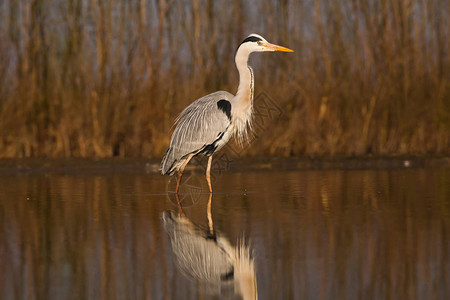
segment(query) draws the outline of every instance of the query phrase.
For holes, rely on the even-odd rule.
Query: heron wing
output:
[[[197,100],[184,109],[176,120],[176,127],[173,133],[169,147],[161,163],[160,169],[163,174],[171,174],[180,168],[182,164],[189,154],[197,154],[203,151],[210,151],[205,147],[214,146],[215,142],[223,138],[231,123],[231,117],[229,113],[227,114],[225,109],[218,103],[222,100],[228,101],[234,96],[228,92],[220,91],[205,96]],[[211,149],[212,153],[216,149]]]

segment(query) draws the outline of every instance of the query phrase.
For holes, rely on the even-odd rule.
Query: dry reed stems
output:
[[[175,117],[190,102],[207,93],[221,89],[235,91],[237,79],[233,58],[235,47],[246,34],[257,31],[271,41],[296,49],[294,55],[262,55],[254,60],[256,71],[256,93],[263,90],[279,104],[284,113],[280,120],[267,129],[265,137],[253,145],[247,154],[296,155],[354,155],[449,154],[450,144],[449,20],[450,6],[447,0],[356,0],[342,3],[330,0],[301,1],[217,2],[210,0],[183,2],[160,0],[109,1],[87,0],[28,0],[20,1],[4,0],[0,6],[0,157],[99,157],[122,156],[161,156],[168,143],[170,128]]]

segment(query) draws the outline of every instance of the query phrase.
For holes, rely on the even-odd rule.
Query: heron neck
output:
[[[239,86],[236,94],[236,98],[240,103],[249,105],[251,106],[253,101],[254,81],[253,72],[252,68],[248,65],[248,61],[250,53],[246,51],[242,51],[239,49],[236,54],[235,61],[239,74]]]

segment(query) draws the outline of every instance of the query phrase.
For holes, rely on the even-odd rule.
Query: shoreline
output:
[[[220,153],[214,157],[213,163],[216,159],[216,166],[230,172],[281,170],[289,171],[294,170],[328,170],[337,169],[341,170],[364,169],[395,169],[418,168],[450,168],[450,156],[416,156],[380,157],[316,157],[312,158],[306,157],[252,157],[224,158]],[[68,174],[81,173],[90,173],[103,174],[124,172],[154,174],[159,174],[159,160],[152,158],[102,158],[98,159],[78,158],[63,159],[47,158],[22,158],[20,159],[0,159],[0,174],[43,174],[64,173]],[[186,169],[188,171],[203,169],[207,159],[202,159],[193,164],[188,165]]]

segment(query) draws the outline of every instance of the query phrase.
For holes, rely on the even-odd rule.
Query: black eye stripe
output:
[[[246,38],[246,40],[245,38],[241,44],[248,42],[256,42],[261,41],[263,40],[258,37],[254,36],[250,36]]]

